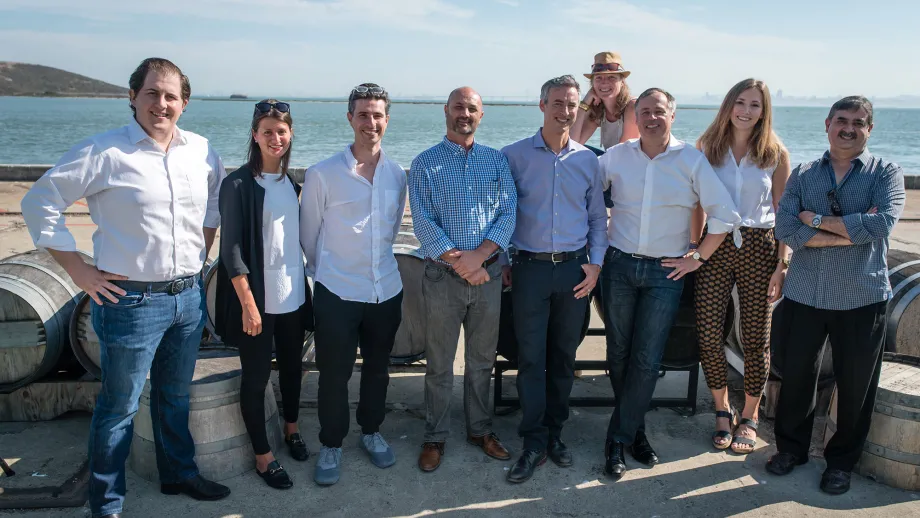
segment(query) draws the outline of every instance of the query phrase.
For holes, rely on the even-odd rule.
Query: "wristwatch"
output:
[[[782,265],[783,269],[787,269],[789,267],[790,263],[790,259],[786,258],[781,258],[780,260],[779,258],[779,263]]]
[[[707,260],[703,258],[699,252],[695,250],[691,256],[691,258],[701,263],[701,264],[705,264]]]
[[[590,106],[586,103],[583,101],[581,101],[579,105],[579,108],[587,112],[588,111],[590,110]]]
[[[822,221],[822,215],[817,214],[813,217],[811,226],[816,229],[821,227],[820,226]]]

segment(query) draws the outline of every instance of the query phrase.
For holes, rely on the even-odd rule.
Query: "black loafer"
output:
[[[605,446],[605,463],[604,472],[609,476],[619,479],[625,473],[626,469],[624,450],[624,444],[621,442],[607,440]]]
[[[560,467],[570,467],[573,463],[573,458],[571,453],[563,442],[557,437],[551,437],[549,443],[548,452],[548,456],[554,463]]]
[[[785,476],[792,472],[795,467],[806,463],[808,458],[802,459],[791,453],[778,452],[770,458],[766,465],[766,470],[771,473],[778,476]]]
[[[277,460],[270,462],[265,472],[260,472],[256,468],[256,473],[271,487],[277,489],[288,489],[293,487],[293,482],[287,473]]]
[[[821,479],[820,488],[823,492],[834,495],[840,495],[846,493],[850,489],[851,473],[844,470],[827,468],[824,472]]]
[[[546,462],[547,456],[546,452],[530,450],[524,450],[520,457],[511,468],[507,476],[507,480],[512,483],[523,483],[530,479],[533,475],[537,467],[542,465]]]
[[[288,446],[290,454],[296,461],[306,461],[309,457],[309,451],[300,434],[301,433],[294,433],[285,438],[285,442]]]
[[[644,432],[638,431],[633,443],[629,448],[629,450],[634,459],[641,463],[650,467],[655,465],[659,462],[659,458],[649,443],[647,438]]]
[[[185,494],[197,500],[210,501],[223,499],[230,494],[230,489],[220,484],[204,479],[201,475],[197,475],[180,483],[166,484],[161,484],[161,494],[172,495]]]

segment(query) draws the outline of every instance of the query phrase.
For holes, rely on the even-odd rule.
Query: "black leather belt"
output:
[[[127,281],[116,280],[110,282],[128,291],[141,292],[145,292],[149,291],[155,293],[168,293],[171,295],[177,295],[185,290],[195,286],[197,274],[187,277],[176,279],[171,281],[157,282]]]
[[[524,250],[518,250],[515,255],[520,257],[556,263],[560,263],[579,258],[587,254],[586,247],[582,247],[581,249],[575,251],[565,252],[532,252]]]

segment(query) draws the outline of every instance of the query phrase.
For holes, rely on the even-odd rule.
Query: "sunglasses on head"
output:
[[[836,189],[832,189],[827,192],[827,197],[830,203],[832,214],[834,216],[839,217],[843,216],[842,211],[837,195]]]
[[[365,85],[360,85],[353,88],[352,92],[355,93],[362,94],[369,93],[373,95],[381,95],[385,93],[384,88],[377,86],[373,87],[363,86]]]
[[[592,68],[592,73],[596,73],[600,72],[609,71],[615,72],[624,70],[622,66],[618,63],[608,63],[606,64],[594,64]]]
[[[267,113],[274,109],[282,113],[286,113],[290,111],[290,104],[285,102],[278,102],[272,103],[264,102],[260,102],[255,104],[255,108],[262,113]]]

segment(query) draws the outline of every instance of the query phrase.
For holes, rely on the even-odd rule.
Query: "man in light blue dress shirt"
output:
[[[597,282],[607,244],[606,228],[607,218],[598,160],[594,153],[570,137],[569,132],[575,119],[579,101],[579,85],[573,76],[561,76],[548,81],[542,86],[540,108],[544,115],[544,124],[536,134],[505,147],[502,151],[508,159],[518,193],[517,223],[511,241],[513,248],[513,266],[504,268],[511,281],[515,333],[519,344],[517,385],[523,414],[518,431],[524,442],[524,451],[509,473],[507,479],[516,484],[528,480],[548,456],[560,467],[572,465],[572,456],[560,439],[563,424],[569,415],[569,398],[574,379],[574,363],[591,292]]]
[[[409,176],[409,196],[415,232],[426,260],[422,289],[427,309],[425,398],[427,411],[424,443],[418,465],[425,472],[434,471],[440,464],[449,430],[454,361],[461,327],[465,330],[464,406],[468,442],[480,447],[487,455],[500,460],[510,459],[510,455],[493,432],[488,404],[491,373],[495,358],[499,324],[501,289],[499,253],[506,249],[514,229],[517,196],[507,161],[500,151],[475,143],[473,136],[482,116],[482,100],[474,90],[465,86],[452,92],[445,107],[447,134],[442,142],[423,152],[412,163]]]

